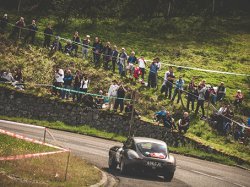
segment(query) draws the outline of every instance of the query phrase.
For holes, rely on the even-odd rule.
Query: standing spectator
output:
[[[35,38],[36,33],[38,30],[36,23],[35,19],[34,21],[33,19],[31,25],[28,26],[29,31],[28,32],[24,39],[25,42],[29,42],[30,37],[31,39],[31,44],[34,44]]]
[[[15,38],[20,38],[21,36],[21,31],[26,25],[23,17],[20,17],[20,20],[16,22],[12,32],[9,37],[12,38],[17,39]]]
[[[156,83],[156,79],[158,68],[157,64],[156,63],[156,59],[154,59],[150,66],[150,70],[148,78],[148,87],[156,88],[157,84]]]
[[[180,75],[178,80],[177,80],[175,85],[176,85],[173,96],[171,100],[173,102],[177,94],[178,94],[177,105],[181,99],[181,94],[183,90],[184,82],[184,80],[183,80],[181,75]]]
[[[226,89],[224,85],[224,82],[220,82],[222,83],[218,86],[217,93],[217,101],[222,101],[224,99],[226,91]]]
[[[191,108],[193,112],[194,110],[194,103],[197,97],[196,88],[195,88],[196,86],[194,82],[194,78],[192,78],[192,79],[188,86],[187,101],[187,109],[189,112],[189,106],[191,101]]]
[[[183,130],[185,134],[186,133],[188,129],[190,124],[190,120],[188,112],[184,112],[183,116],[178,122],[178,129],[180,133],[181,133]]]
[[[83,58],[87,59],[88,57],[88,52],[90,45],[90,37],[91,36],[87,35],[86,36],[83,40],[82,42],[83,46],[82,51],[83,54]]]
[[[7,14],[3,14],[5,15],[1,18],[0,23],[0,32],[3,34],[7,26],[8,22],[8,18]]]
[[[204,84],[200,84],[198,87],[198,97],[197,106],[195,111],[195,115],[199,114],[198,113],[199,108],[201,107],[202,111],[202,115],[201,119],[206,119],[205,115],[204,104],[205,100],[206,86],[205,88]]]
[[[115,67],[118,60],[118,56],[119,52],[118,53],[117,47],[118,46],[114,45],[114,49],[112,51],[112,70],[114,74],[115,70]]]
[[[55,76],[55,81],[53,86],[54,90],[53,93],[56,95],[62,95],[60,90],[59,92],[58,90],[63,87],[64,79],[63,81],[64,77],[64,73],[63,69],[57,68],[56,67]]]
[[[53,32],[51,24],[48,24],[44,31],[44,40],[43,47],[47,48],[50,47],[51,37],[53,34]]]
[[[109,101],[109,105],[108,109],[111,110],[114,105],[117,95],[117,91],[119,87],[116,80],[114,80],[113,79],[112,84],[109,89],[108,92]]]
[[[80,72],[78,69],[76,72],[75,78],[74,76],[73,88],[75,92],[73,94],[73,101],[75,101],[75,97],[76,97],[78,102],[80,101],[79,93],[81,84],[81,77]]]
[[[64,81],[63,86],[64,84],[64,89],[68,89],[71,90],[72,83],[73,79],[73,76],[71,74],[71,70],[67,70],[65,73],[65,75],[63,79]],[[65,97],[65,95],[67,100],[69,99],[70,91],[63,90],[62,93],[62,99],[66,98]]]
[[[146,66],[146,62],[144,58],[144,56],[142,56],[138,59],[139,69],[140,67],[142,81],[144,81],[145,70]]]
[[[217,93],[215,91],[214,87],[211,85],[209,89],[209,93],[211,102],[212,104],[216,104]]]
[[[241,90],[238,90],[236,95],[235,96],[234,105],[237,106],[241,105],[244,97],[242,93],[241,94]]]
[[[174,71],[173,73],[173,68],[171,65],[169,68],[169,71],[166,72],[164,78],[164,82],[162,86],[161,92],[162,94],[165,90],[165,96],[169,98],[167,99],[171,99],[172,95],[172,90],[175,78]]]
[[[73,38],[72,39],[72,52],[75,51],[74,57],[75,56],[77,56],[78,50],[78,44],[79,46],[81,42],[80,39],[78,32],[76,31],[74,34]]]
[[[82,77],[81,82],[80,91],[87,93],[88,89],[89,81],[88,77],[86,75]]]
[[[127,55],[125,51],[125,48],[122,48],[122,52],[119,54],[118,63],[119,75],[120,73],[121,77],[125,76],[125,69],[124,71],[125,62],[127,59]]]
[[[103,64],[104,62],[103,66],[105,70],[108,70],[109,68],[109,64],[112,58],[112,51],[111,47],[110,42],[107,42],[105,47],[103,49],[103,60],[104,60]]]
[[[97,38],[96,36],[95,41],[93,45],[93,50],[92,48],[93,52],[93,59],[95,66],[99,66],[101,53],[102,51],[102,46],[101,41],[100,43],[98,36]]]
[[[120,105],[120,113],[122,113],[124,108],[124,100],[126,92],[127,91],[124,87],[122,83],[121,83],[117,91],[117,97],[115,101],[114,108],[115,113]]]
[[[135,53],[136,52],[132,51],[130,56],[128,57],[127,64],[127,68],[126,68],[129,73],[129,78],[132,78],[134,70],[134,66],[137,61],[137,59],[135,55]]]

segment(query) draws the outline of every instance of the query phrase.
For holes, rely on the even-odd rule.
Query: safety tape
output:
[[[5,134],[12,137],[27,141],[27,142],[31,142],[37,144],[43,145],[57,149],[65,151],[67,151],[69,150],[61,147],[60,147],[50,144],[36,140],[31,138],[25,137],[25,136],[14,133],[1,129],[0,128],[0,133],[3,134]]]
[[[58,89],[56,90],[66,91],[74,93],[80,93],[78,94],[88,95],[96,97],[99,97],[97,96],[101,97],[105,98],[105,97],[109,98],[113,98],[123,100],[131,101],[131,99],[122,98],[111,96],[107,97],[109,96],[100,95],[98,94],[94,94],[86,92],[78,91],[70,89],[63,88],[61,87],[57,87],[53,86],[53,88]]]
[[[246,129],[250,129],[250,127],[245,125],[245,124],[240,123],[230,118],[229,118],[226,116],[222,114],[220,114],[220,115],[234,123]],[[219,110],[212,104],[211,105],[218,113]]]
[[[230,72],[226,72],[215,70],[211,70],[199,68],[193,67],[183,66],[170,63],[169,63],[166,61],[162,61],[161,64],[165,66],[170,66],[177,67],[185,69],[188,69],[200,71],[212,73],[224,74],[231,75],[241,76],[245,76],[249,77],[250,75],[250,74],[246,74]],[[61,37],[48,34],[43,33],[44,32],[34,31],[37,33],[41,33],[41,34],[56,37],[58,37],[59,41],[61,39],[66,41],[70,41],[75,44],[78,45],[85,47],[86,45],[89,49],[90,48],[94,49],[94,47],[89,45],[87,45],[72,41],[69,39],[68,39]],[[14,27],[15,27],[26,30],[33,31],[33,30],[27,28],[21,27],[19,27],[13,24],[9,23],[6,24],[8,24]],[[105,56],[114,57],[111,55],[106,55],[102,53],[97,53],[93,51],[93,53],[103,55],[101,56]],[[113,58],[124,60],[126,60],[126,58],[115,57]],[[152,60],[145,60],[147,62]]]
[[[61,88],[63,87],[57,87],[53,85],[43,84],[36,84],[24,83],[20,83],[20,85],[26,85],[39,86],[50,87],[54,88],[58,90],[65,91],[67,91],[71,93],[81,94],[86,95],[90,95],[96,97],[109,98],[113,98],[122,100],[131,101],[132,99],[121,98],[112,96],[106,96],[98,94],[94,94],[92,93],[79,91],[71,89]],[[8,82],[0,81],[0,84],[12,84],[12,82]]]
[[[16,155],[14,156],[0,157],[0,161],[6,161],[17,160],[29,158],[40,157],[42,156],[55,154],[69,152],[69,150],[63,150],[65,151],[60,151],[48,152],[38,153],[30,154]]]

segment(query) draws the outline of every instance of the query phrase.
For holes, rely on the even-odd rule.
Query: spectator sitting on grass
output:
[[[125,109],[125,113],[129,115],[129,116],[132,115],[133,105],[129,102],[128,104],[127,102]],[[138,111],[134,108],[134,117],[138,117],[140,120],[141,117]]]
[[[53,53],[57,51],[62,51],[62,45],[60,41],[60,37],[58,35],[53,42],[51,46],[51,47],[50,53]]]
[[[169,129],[173,130],[173,128],[177,129],[176,128],[174,120],[174,117],[173,119],[169,111],[168,112],[167,110],[166,115],[167,116],[163,117],[163,122],[164,128],[165,126],[168,130]]]
[[[237,106],[241,105],[244,97],[243,98],[243,93],[242,95],[241,90],[238,90],[236,95],[235,96],[234,105]]]
[[[188,129],[190,124],[190,120],[188,112],[184,112],[183,116],[178,122],[178,129],[180,133],[181,133],[183,130],[185,134],[186,133]]]
[[[64,48],[64,53],[67,55],[72,55],[73,45],[72,47],[72,42],[69,40],[67,40],[67,43]]]
[[[1,81],[6,82],[14,82],[15,81],[14,77],[13,77],[11,72],[9,71],[3,71],[1,75]]]
[[[167,117],[166,116],[167,111],[166,110],[163,106],[162,109],[154,114],[154,120],[157,122],[158,126],[161,120],[162,122],[163,118]]]

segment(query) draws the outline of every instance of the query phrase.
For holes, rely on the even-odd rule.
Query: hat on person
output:
[[[90,35],[86,35],[87,38],[90,38]]]
[[[124,46],[123,48],[122,46],[122,50],[125,50]]]
[[[241,93],[241,90],[236,91],[240,93]]]
[[[7,14],[4,14],[4,17],[7,17]]]

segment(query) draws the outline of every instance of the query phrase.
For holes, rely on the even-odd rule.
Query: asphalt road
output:
[[[53,141],[48,134],[46,140],[51,143],[59,143],[69,148],[76,154],[87,160],[98,167],[117,178],[119,182],[118,186],[129,186],[133,187],[138,186],[150,187],[171,186],[195,186],[199,187],[206,186],[226,187],[237,186],[243,187],[244,186],[250,186],[250,172],[236,167],[231,167],[215,163],[178,155],[174,155],[177,161],[177,168],[172,182],[165,182],[162,177],[154,177],[149,174],[145,176],[139,174],[127,176],[121,175],[118,170],[112,171],[108,170],[108,152],[109,148],[115,145],[121,145],[121,143],[77,134],[54,130],[50,130],[58,142]],[[43,130],[30,127],[26,127],[14,124],[4,122],[0,122],[0,128],[36,139],[43,140]]]

